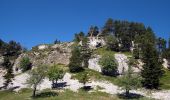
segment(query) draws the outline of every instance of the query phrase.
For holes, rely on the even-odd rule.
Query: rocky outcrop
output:
[[[13,67],[14,71],[14,73],[16,73],[20,72],[19,65],[20,62],[23,57],[29,57],[33,67],[44,64],[47,65],[57,64],[61,64],[68,65],[69,63],[69,59],[71,56],[71,47],[73,43],[74,42],[69,42],[71,43],[64,43],[52,45],[41,45],[37,47],[34,47],[32,50],[22,54],[17,58]]]
[[[4,63],[4,57],[2,56],[0,56],[0,68],[2,68],[2,64]]]
[[[106,45],[106,44],[103,38],[95,37],[89,37],[88,40],[89,38],[88,44],[90,49],[95,49],[99,47],[103,47],[102,46]]]
[[[88,64],[89,62],[88,68],[99,72],[102,72],[101,67],[102,66],[98,64],[99,60],[99,59],[102,57],[98,55],[94,57],[90,59],[89,58]]]

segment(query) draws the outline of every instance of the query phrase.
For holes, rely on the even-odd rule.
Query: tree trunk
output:
[[[130,96],[129,95],[129,91],[130,90],[126,89],[126,97]]]
[[[52,90],[55,86],[55,84],[53,79],[52,82]]]
[[[34,86],[33,92],[32,96],[35,97],[36,95],[36,86]]]

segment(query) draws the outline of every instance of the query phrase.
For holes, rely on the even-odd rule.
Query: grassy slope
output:
[[[83,73],[87,72],[90,77],[90,80],[94,80],[103,81],[108,81],[114,84],[118,85],[118,79],[116,77],[112,77],[103,75],[100,73],[96,71],[89,69],[85,69],[84,71],[77,73],[76,73],[71,77],[77,79],[78,79],[78,80],[82,78],[80,77],[84,74]]]
[[[165,68],[165,73],[161,79],[160,78],[161,85],[161,89],[170,89],[170,70],[166,70]]]
[[[121,99],[116,95],[110,95],[106,93],[100,92],[94,92],[90,93],[86,91],[79,90],[79,92],[77,93],[75,93],[69,90],[64,90],[64,92],[54,92],[53,90],[53,92],[49,90],[47,90],[41,93],[45,93],[47,95],[42,95],[33,99],[32,97],[31,99],[31,90],[25,90],[27,91],[23,91],[18,93],[5,91],[1,91],[0,94],[0,100],[123,100]],[[135,100],[150,100],[150,99],[142,97],[137,99],[132,99]],[[49,96],[50,93],[56,94],[58,95],[53,96]]]

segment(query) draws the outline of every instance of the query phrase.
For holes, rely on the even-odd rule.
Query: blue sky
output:
[[[24,47],[30,48],[33,46],[44,43],[52,43],[57,38],[62,41],[70,41],[74,38],[74,33],[82,31],[87,32],[91,25],[96,25],[100,27],[100,28],[104,25],[105,21],[109,18],[124,20],[134,21],[139,22],[143,22],[147,26],[151,26],[157,36],[160,36],[166,38],[170,37],[170,0],[0,0],[0,38],[5,41],[14,40],[20,42]]]

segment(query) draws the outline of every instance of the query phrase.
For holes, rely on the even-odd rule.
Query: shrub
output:
[[[31,63],[29,58],[27,57],[25,57],[21,59],[20,63],[20,67],[22,71],[23,72],[24,72],[31,69],[32,65],[32,63]]]
[[[102,69],[102,73],[105,75],[112,76],[116,76],[118,73],[117,68],[117,64],[113,55],[106,54],[102,56],[103,57],[99,59],[99,63],[103,68]]]

